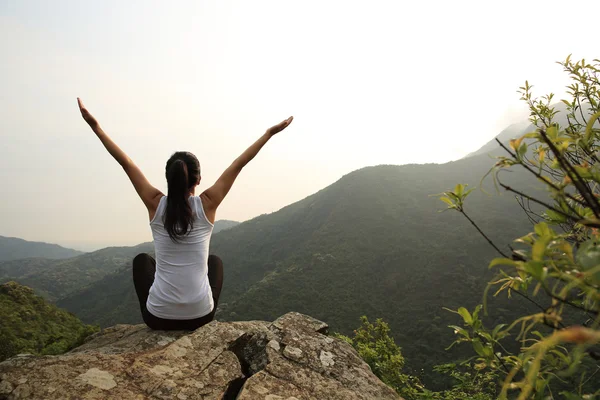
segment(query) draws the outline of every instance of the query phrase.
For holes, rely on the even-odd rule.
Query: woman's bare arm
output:
[[[202,199],[204,211],[209,221],[214,223],[217,209],[231,188],[237,177],[241,171],[258,153],[262,148],[274,135],[283,130],[292,123],[293,117],[289,118],[270,128],[253,144],[247,149],[226,169],[213,186],[209,188],[200,195]]]
[[[123,168],[133,185],[136,191],[148,210],[151,219],[153,218],[160,199],[163,195],[162,192],[151,185],[137,165],[128,157],[124,151],[120,149],[116,143],[103,131],[98,122],[89,112],[78,97],[78,104],[83,118],[88,124],[102,143],[106,149]]]

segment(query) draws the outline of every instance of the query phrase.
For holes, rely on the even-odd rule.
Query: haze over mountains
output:
[[[37,257],[42,257],[50,259],[63,259],[73,257],[80,254],[83,254],[83,252],[67,248],[54,244],[39,242],[30,242],[19,238],[0,236],[0,261],[17,260],[17,259]]]
[[[476,186],[493,163],[485,146],[464,159],[444,164],[438,164],[367,167],[348,174],[327,188],[271,214],[260,216],[215,234],[211,244],[211,252],[220,256],[225,264],[225,282],[217,318],[225,320],[272,319],[290,310],[305,313],[328,322],[333,330],[348,333],[357,327],[361,314],[373,319],[381,317],[389,322],[396,339],[413,370],[425,370],[425,381],[436,383],[430,371],[433,365],[454,360],[462,355],[461,350],[444,351],[454,338],[447,326],[457,322],[455,316],[442,308],[472,307],[481,302],[485,285],[495,272],[487,269],[488,263],[496,254],[467,221],[455,212],[439,213],[445,206],[433,195],[452,188],[457,182]],[[139,252],[152,252],[151,242],[134,247],[113,247],[59,261],[29,259],[0,263],[0,280],[14,280],[26,285],[80,317],[83,322],[108,326],[118,323],[140,323],[139,307],[131,279],[130,260]],[[531,225],[511,195],[490,196],[475,190],[467,201],[466,211],[502,249],[514,238],[529,232]],[[505,178],[515,187],[530,188],[533,181],[528,175],[513,173]],[[500,320],[511,316],[505,300],[491,301]],[[516,127],[508,127],[505,134],[519,131]]]

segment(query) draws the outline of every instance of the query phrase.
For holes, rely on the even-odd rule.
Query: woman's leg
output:
[[[146,319],[146,314],[148,314],[146,303],[149,295],[149,291],[154,281],[156,262],[151,256],[145,253],[140,253],[133,260],[133,279],[136,292],[140,305],[140,310],[145,321]]]
[[[211,320],[213,319],[218,305],[219,299],[223,284],[224,273],[223,272],[223,262],[218,256],[214,255],[210,255],[208,259],[208,275],[209,283],[211,287],[214,304],[213,311],[209,315]]]

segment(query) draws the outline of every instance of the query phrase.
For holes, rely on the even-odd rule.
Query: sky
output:
[[[598,9],[593,1],[355,1],[130,1],[0,1],[0,188],[0,235],[56,243],[86,251],[110,245],[131,245],[151,240],[147,212],[123,172],[80,117],[75,98],[80,97],[115,142],[135,161],[154,185],[165,192],[164,164],[173,151],[186,150],[197,154],[202,166],[201,190],[212,184],[230,163],[271,125],[293,115],[293,125],[270,141],[259,155],[246,167],[217,213],[217,219],[245,220],[280,209],[327,186],[353,170],[378,164],[442,163],[458,159],[486,143],[508,125],[528,117],[516,91],[527,78],[537,94],[562,93],[568,78],[556,62],[573,53],[573,59],[598,58],[596,26],[582,21]]]

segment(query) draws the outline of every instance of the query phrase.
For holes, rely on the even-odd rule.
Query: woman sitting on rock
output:
[[[166,163],[167,196],[150,184],[142,172],[134,163],[108,136],[78,98],[78,103],[82,116],[98,137],[106,149],[123,168],[148,211],[151,229],[154,241],[156,260],[144,253],[137,255],[133,261],[133,279],[144,322],[152,329],[167,330],[194,330],[213,320],[223,282],[223,265],[220,258],[209,254],[209,245],[217,209],[231,188],[242,168],[255,157],[260,150],[273,136],[287,127],[293,121],[291,117],[272,127],[228,167],[213,186],[195,197],[195,191],[201,180],[199,160],[190,152],[175,152]]]

